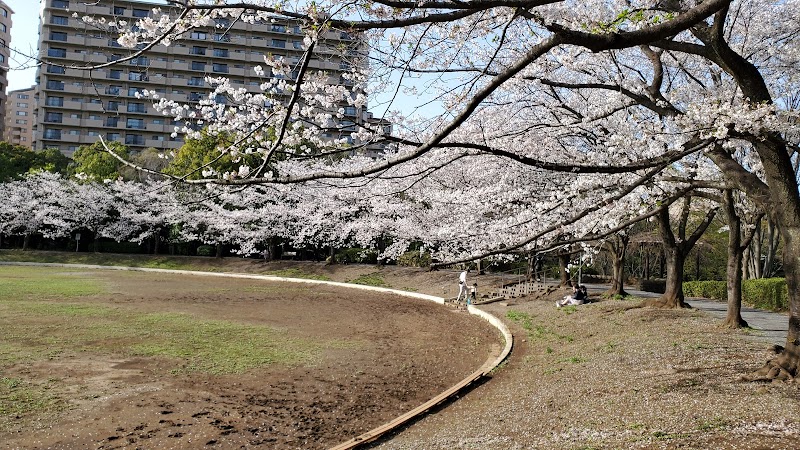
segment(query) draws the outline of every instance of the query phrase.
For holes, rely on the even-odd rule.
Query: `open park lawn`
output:
[[[119,271],[0,266],[0,448],[40,449],[49,448],[254,448],[324,448],[333,446],[385,422],[426,401],[480,367],[501,345],[502,337],[483,320],[425,301],[365,291],[304,284]]]

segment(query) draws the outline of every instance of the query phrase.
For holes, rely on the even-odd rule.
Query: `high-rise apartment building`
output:
[[[45,0],[41,15],[39,46],[40,58],[49,63],[41,66],[37,75],[37,109],[34,141],[36,149],[57,148],[69,156],[80,146],[96,142],[99,136],[126,144],[133,152],[149,147],[172,149],[182,146],[181,136],[171,137],[178,123],[156,111],[148,99],[136,97],[143,90],[155,91],[163,98],[192,104],[208,96],[212,89],[206,76],[226,76],[232,85],[256,93],[265,79],[257,76],[252,67],[263,64],[265,54],[283,56],[290,64],[299,62],[303,54],[301,24],[284,21],[250,24],[239,21],[218,20],[216,26],[193,30],[187,37],[168,46],[158,45],[145,54],[130,61],[91,71],[79,68],[109,62],[131,55],[131,50],[120,46],[114,33],[87,24],[80,18],[86,15],[111,21],[123,20],[132,23],[151,14],[154,7],[167,10],[167,5],[128,0]],[[320,55],[311,62],[310,69],[325,72],[337,82],[348,84],[340,75],[351,66],[344,60],[358,55],[362,44],[345,33],[328,32]],[[359,108],[345,107],[346,120],[356,123],[363,121],[375,122],[368,113]],[[267,71],[263,77],[274,76]]]
[[[9,69],[10,49],[11,37],[10,33],[12,24],[12,17],[13,11],[1,0],[0,1],[0,136],[5,136],[4,127],[6,121],[5,116],[7,108],[6,90],[8,86],[7,74]]]
[[[20,145],[28,147],[32,147],[33,143],[33,136],[35,97],[35,86],[8,92],[5,110],[5,116],[3,136],[3,140],[14,145]]]

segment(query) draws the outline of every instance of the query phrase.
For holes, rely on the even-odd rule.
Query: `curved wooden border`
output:
[[[448,399],[468,386],[486,375],[501,364],[509,355],[513,346],[513,337],[506,325],[498,318],[473,306],[468,306],[468,312],[486,320],[501,332],[505,341],[505,345],[499,356],[490,359],[477,370],[462,380],[423,404],[386,423],[347,441],[331,448],[330,450],[347,450],[373,441],[390,431],[399,427]],[[444,305],[445,299],[440,297],[386,288],[347,283],[308,279],[237,273],[213,272],[119,266],[109,266],[78,264],[17,262],[6,262],[0,261],[0,265],[35,266],[77,268],[105,270],[120,270],[220,277],[319,284],[397,294],[403,296],[431,301]]]

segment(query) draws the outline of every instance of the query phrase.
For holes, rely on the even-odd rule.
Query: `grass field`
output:
[[[96,300],[111,294],[110,284],[100,276],[79,272],[65,272],[62,268],[0,266],[0,330],[4,331],[0,344],[0,416],[10,416],[37,411],[44,412],[61,408],[63,404],[54,393],[54,382],[32,382],[21,377],[2,376],[10,366],[17,364],[30,365],[42,361],[79,355],[94,355],[114,358],[145,357],[166,358],[173,361],[171,373],[196,371],[208,374],[234,374],[271,364],[301,364],[312,360],[324,344],[287,337],[284,333],[265,326],[251,325],[181,313],[166,312],[160,313],[142,312]]]

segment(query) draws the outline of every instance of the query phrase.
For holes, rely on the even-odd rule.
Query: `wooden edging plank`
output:
[[[470,314],[476,315],[486,320],[501,332],[505,341],[504,347],[499,356],[490,359],[480,368],[462,380],[423,404],[386,423],[343,443],[333,447],[329,450],[347,450],[375,440],[384,434],[404,424],[410,420],[422,414],[456,394],[469,385],[483,377],[501,364],[509,355],[513,346],[513,338],[509,329],[502,321],[495,316],[470,305],[467,309]],[[272,281],[282,281],[313,284],[322,284],[348,288],[393,293],[398,295],[426,300],[445,305],[445,299],[440,297],[386,288],[346,283],[318,280],[238,273],[211,272],[120,266],[108,266],[80,264],[15,262],[0,261],[0,265],[37,266],[132,271],[167,273],[202,276],[252,279]]]

